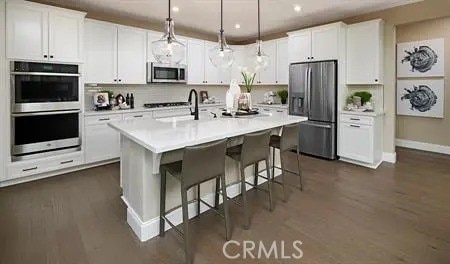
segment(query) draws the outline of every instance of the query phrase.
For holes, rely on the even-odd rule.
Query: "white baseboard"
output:
[[[396,163],[397,159],[397,157],[396,152],[392,153],[388,152],[383,152],[382,155],[382,160],[386,162],[392,163]]]
[[[441,145],[422,142],[408,140],[400,139],[396,139],[396,146],[414,149],[432,152],[437,153],[450,155],[450,146]]]
[[[127,222],[138,237],[143,242],[155,237],[159,235],[159,226],[160,216],[156,217],[146,222],[142,221],[129,204],[125,197],[121,197],[127,207]],[[178,225],[182,223],[182,208],[178,208],[166,216],[174,225]],[[227,187],[227,193],[228,197],[233,198],[240,194],[240,183],[236,183]],[[190,203],[188,206],[189,218],[197,217],[196,203]],[[214,193],[203,195],[202,200],[203,200],[213,206],[215,197]],[[200,213],[204,213],[210,209],[205,205],[202,202],[200,208]],[[275,176],[281,175],[281,170],[275,168]],[[254,178],[255,177],[251,176],[246,178],[248,182],[253,182]],[[259,178],[258,185],[265,183],[265,179]],[[171,229],[170,225],[166,223],[165,229],[166,231]],[[219,204],[222,204],[223,200],[220,195]],[[246,187],[248,191],[252,188],[249,184]],[[265,177],[265,171],[260,174]]]

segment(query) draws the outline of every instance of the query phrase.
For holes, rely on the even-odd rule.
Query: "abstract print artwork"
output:
[[[426,40],[414,42],[402,43],[397,44],[397,77],[440,77],[444,76],[444,39],[434,39],[432,40]]]
[[[397,80],[397,115],[403,115],[429,117],[443,118],[444,110],[444,79],[440,80]]]

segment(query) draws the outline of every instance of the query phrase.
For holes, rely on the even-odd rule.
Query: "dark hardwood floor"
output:
[[[340,162],[331,162],[302,156],[302,160],[305,183],[304,193],[291,187],[288,203],[281,202],[281,188],[276,186],[275,210],[271,214],[267,209],[267,197],[263,192],[250,191],[249,195],[252,206],[252,224],[250,230],[243,230],[240,209],[232,204],[233,239],[241,242],[245,240],[261,241],[268,247],[274,241],[285,241],[287,255],[294,253],[290,243],[296,240],[302,241],[303,258],[299,260],[263,259],[244,259],[228,260],[223,256],[224,230],[222,221],[213,212],[208,212],[190,222],[195,250],[195,263],[390,263],[450,264],[450,157],[398,148],[398,164],[383,163],[378,170],[372,170]],[[172,230],[163,238],[156,238],[144,243],[140,243],[126,223],[126,208],[120,198],[118,163],[96,168],[11,187],[0,189],[0,264],[29,263],[59,263],[63,264],[80,263],[110,264],[119,263],[183,263],[183,250]],[[242,248],[232,244],[228,249],[229,254],[242,253]],[[293,182],[297,178],[289,177]]]

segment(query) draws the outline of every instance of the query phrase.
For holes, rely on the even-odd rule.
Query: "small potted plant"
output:
[[[244,81],[244,85],[247,93],[250,93],[252,89],[254,80],[256,76],[256,73],[248,71],[248,69],[246,68],[242,68],[241,70],[241,74],[243,77]]]
[[[285,89],[281,90],[280,89],[277,93],[278,96],[280,97],[281,101],[282,104],[286,104],[287,102],[288,95],[288,91]]]

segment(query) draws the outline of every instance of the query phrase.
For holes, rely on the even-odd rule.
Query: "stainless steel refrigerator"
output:
[[[290,65],[289,74],[289,115],[295,115],[306,116],[310,120],[301,123],[300,128],[299,140],[300,152],[328,159],[337,159],[337,73],[337,61],[322,61],[324,62],[296,63]]]

